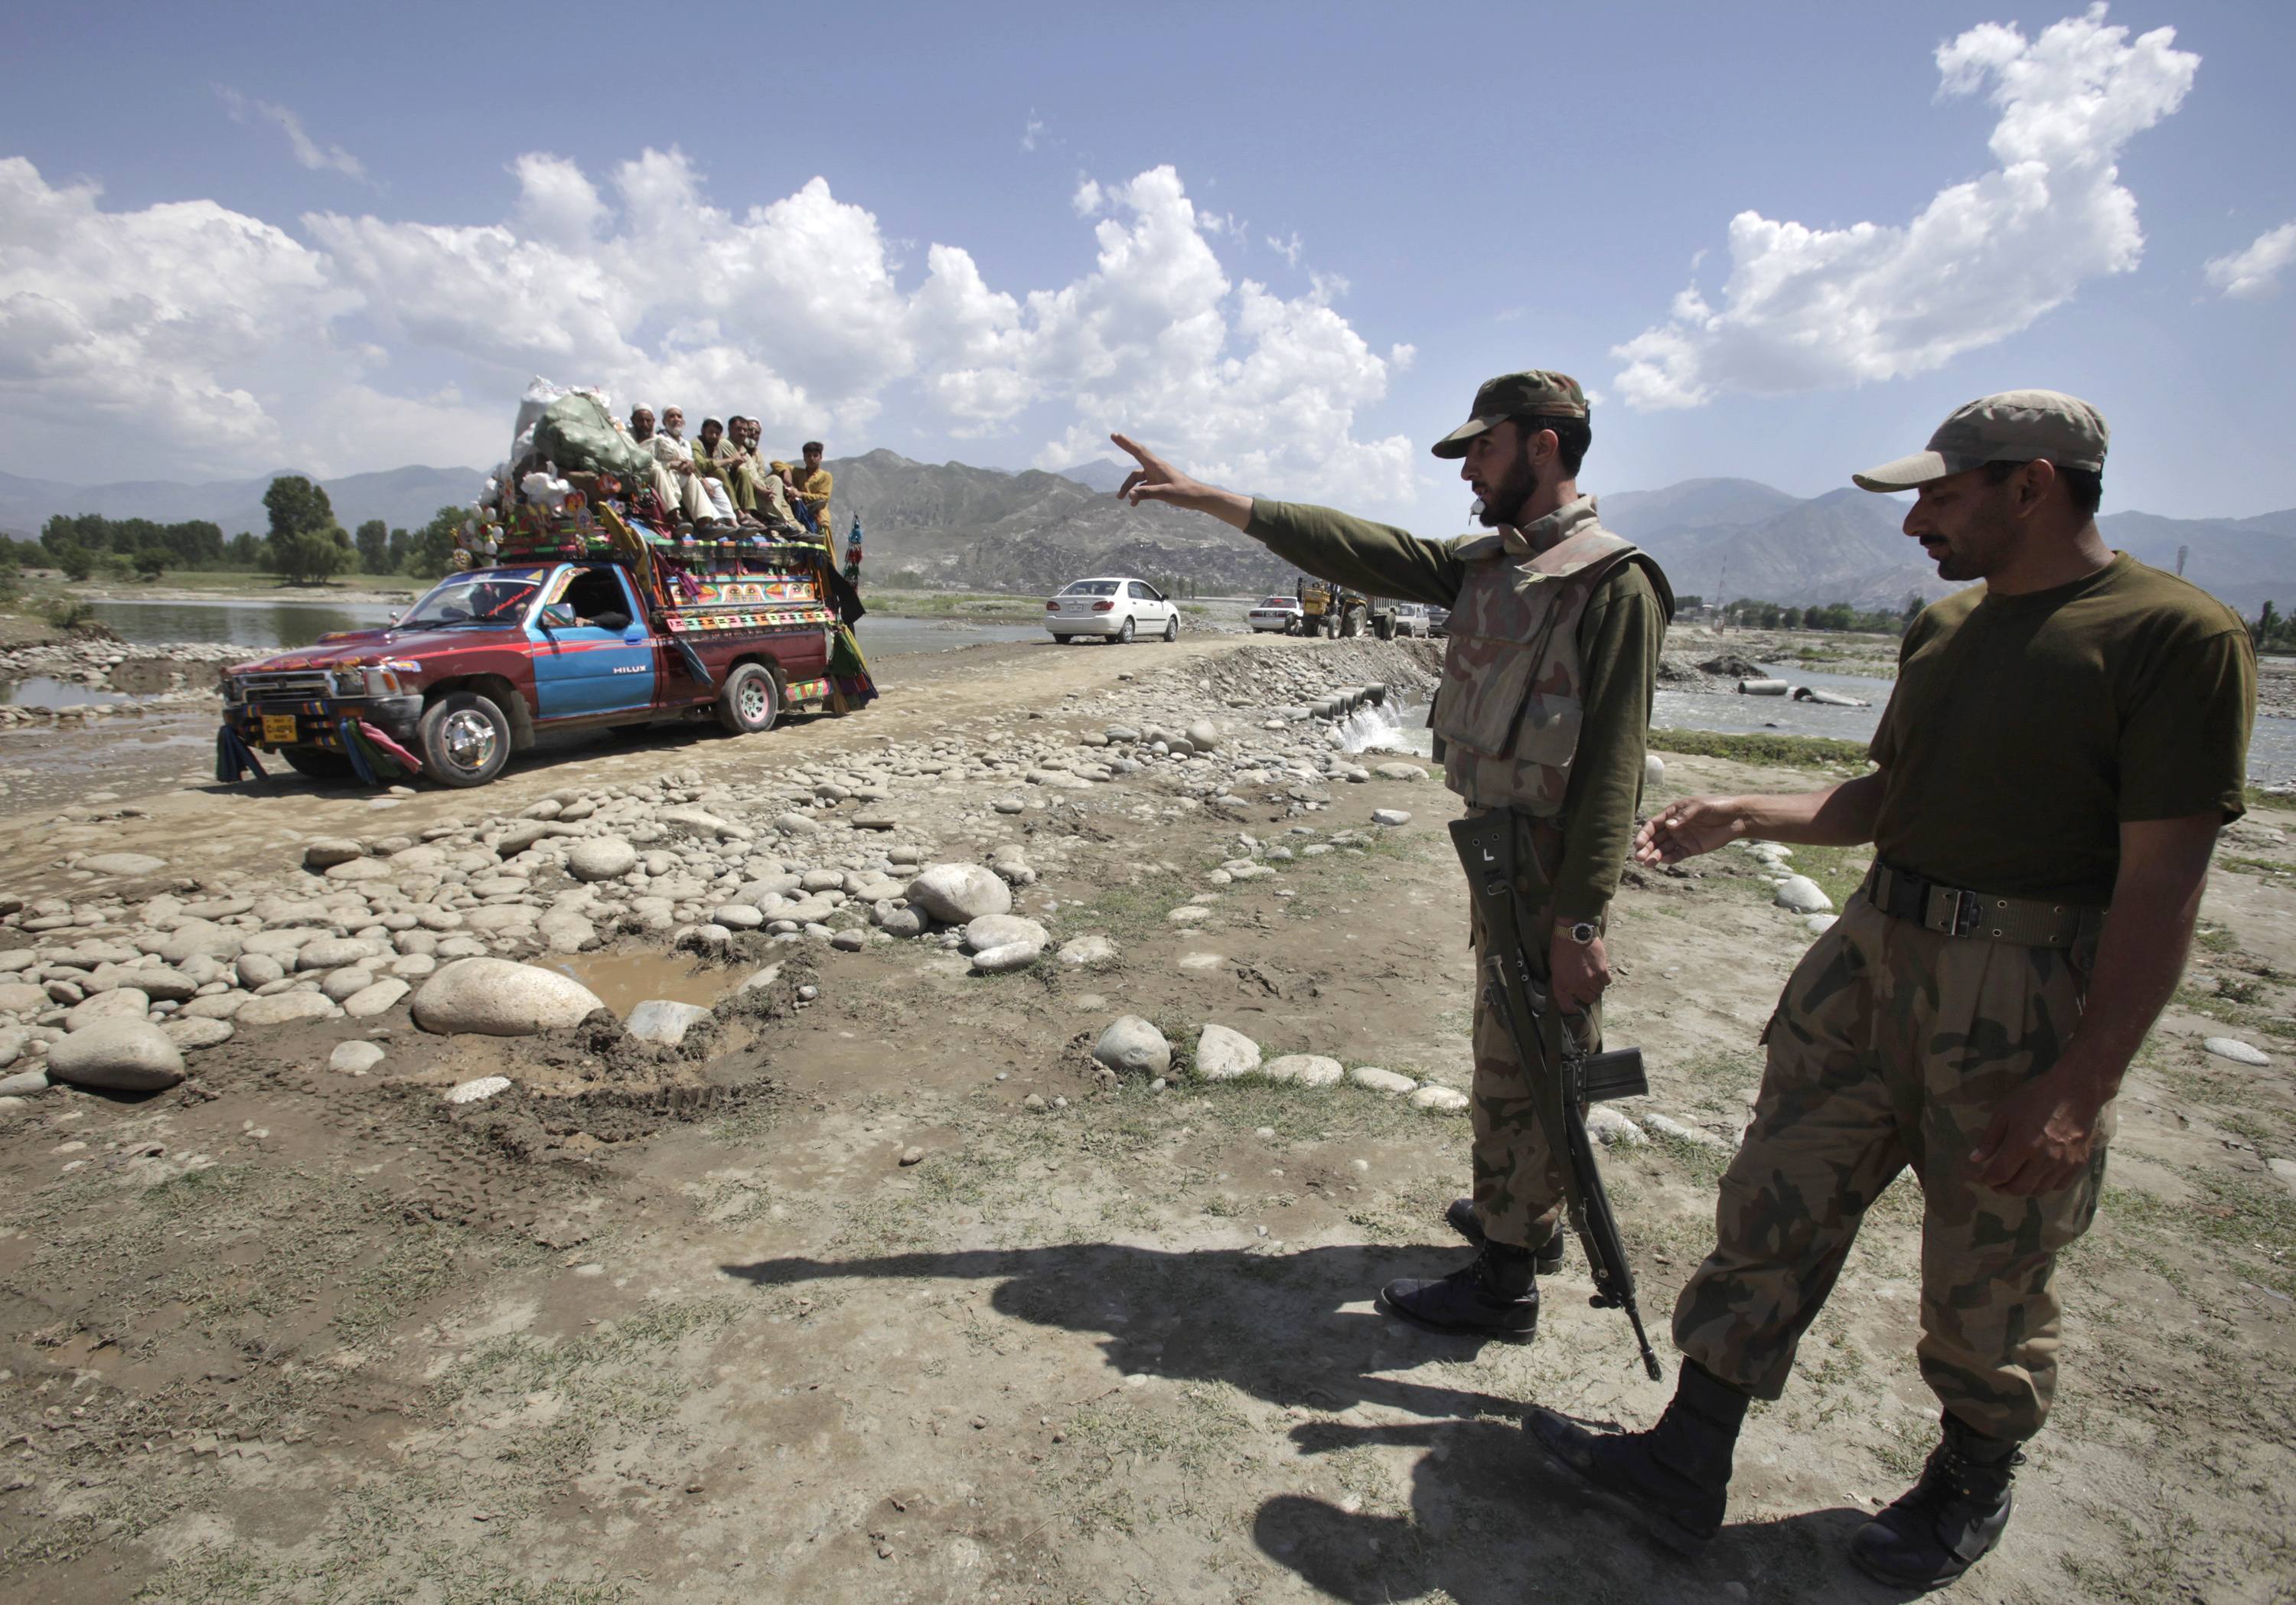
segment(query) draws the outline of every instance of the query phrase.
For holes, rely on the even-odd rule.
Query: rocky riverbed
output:
[[[0,819],[0,1183],[12,1204],[0,1234],[0,1586],[43,1601],[362,1598],[1501,1599],[1533,1575],[1559,1589],[1686,1600],[1858,1598],[1838,1552],[1850,1526],[1917,1471],[1935,1416],[1912,1371],[1920,1199],[1903,1181],[1879,1201],[1785,1400],[1754,1414],[1723,1540],[1694,1570],[1659,1556],[1538,1469],[1513,1423],[1528,1400],[1643,1423],[1664,1404],[1571,1252],[1534,1346],[1479,1347],[1398,1325],[1370,1303],[1380,1282],[1457,1263],[1439,1214],[1466,1176],[1469,970],[1448,795],[1414,762],[1332,747],[1335,716],[1373,687],[1423,690],[1433,657],[1423,643],[1202,641],[1124,649],[981,648],[911,665],[878,707],[736,741],[675,731],[523,765],[480,793],[198,784]],[[2066,1267],[2070,1312],[2060,1412],[2020,1485],[2018,1527],[1965,1598],[2245,1599],[2284,1584],[2296,1237],[2286,815],[2243,824],[2213,875],[2194,975],[2130,1080],[2104,1216]],[[1728,851],[1669,874],[1630,873],[1613,912],[1612,1040],[1645,1049],[1654,1093],[1600,1115],[1612,1186],[1655,1327],[1703,1249],[1778,982],[1864,866],[1855,853]],[[1647,797],[1808,783],[1811,774],[1672,757]]]

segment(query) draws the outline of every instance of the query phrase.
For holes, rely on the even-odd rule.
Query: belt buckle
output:
[[[1957,937],[1968,935],[1977,928],[1980,900],[1977,895],[1960,888],[1939,888],[1946,901],[1947,922],[1943,933]]]

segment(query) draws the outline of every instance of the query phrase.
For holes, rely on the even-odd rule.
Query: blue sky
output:
[[[2296,13],[2284,4],[2155,4],[2016,12],[1976,0],[1955,5],[1167,6],[1155,14],[1048,6],[487,10],[466,6],[111,7],[101,25],[12,6],[17,66],[0,123],[0,470],[58,479],[223,478],[293,463],[333,474],[417,462],[490,463],[529,374],[767,421],[768,439],[1020,467],[1072,462],[1116,422],[1247,488],[1354,506],[1441,534],[1464,527],[1465,493],[1426,452],[1488,373],[1534,364],[1571,371],[1598,394],[1588,488],[1647,488],[1693,475],[1742,474],[1809,495],[1915,446],[1954,405],[1992,389],[2048,384],[2094,399],[2115,426],[2107,506],[2232,516],[2294,505],[2296,114],[2284,85]],[[558,20],[550,45],[525,40],[537,13]]]

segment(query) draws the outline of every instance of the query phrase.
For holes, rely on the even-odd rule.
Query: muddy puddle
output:
[[[659,951],[617,950],[554,955],[538,962],[578,981],[595,994],[617,1017],[624,1020],[639,1003],[659,999],[710,1007],[736,987],[748,970],[701,964],[684,955]]]

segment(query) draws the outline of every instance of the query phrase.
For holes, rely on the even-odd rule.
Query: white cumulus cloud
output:
[[[1615,382],[1628,405],[1646,409],[1700,405],[1724,393],[1784,394],[1925,373],[2024,330],[2095,277],[2133,270],[2143,250],[2135,196],[2119,182],[2117,160],[2127,141],[2175,112],[2191,86],[2200,58],[2173,47],[2174,30],[2164,27],[2133,38],[2097,4],[2029,38],[2013,24],[1983,23],[1937,49],[1941,96],[1984,93],[2000,113],[1988,143],[1997,166],[1974,179],[1942,189],[1910,223],[1824,229],[1742,211],[1728,225],[1730,269],[1716,303],[1694,284],[1677,296],[1667,319],[1612,350],[1627,364]]]
[[[2296,258],[2296,221],[2262,233],[2244,250],[2210,260],[2203,266],[2206,282],[2226,298],[2257,299],[2276,292],[2281,274]]]
[[[499,453],[514,400],[530,373],[605,387],[623,405],[641,397],[679,399],[692,414],[746,411],[791,442],[814,433],[858,450],[887,414],[927,435],[1003,436],[1049,467],[1102,454],[1111,428],[1141,434],[1202,471],[1276,493],[1400,505],[1412,495],[1411,451],[1405,438],[1359,439],[1356,419],[1414,355],[1406,344],[1377,354],[1336,308],[1345,282],[1318,274],[1297,298],[1229,274],[1176,171],[1160,167],[1123,184],[1083,184],[1077,198],[1097,249],[1090,271],[1052,287],[996,286],[960,244],[930,245],[918,271],[904,265],[875,216],[815,179],[783,198],[737,212],[712,202],[697,166],[678,151],[648,151],[599,175],[544,151],[520,156],[501,222],[447,225],[364,214],[314,212],[291,230],[201,200],[108,212],[92,184],[50,185],[28,160],[0,160],[0,421],[12,470],[58,477],[127,477],[127,458],[87,456],[89,440],[131,442],[137,477],[218,477],[289,465],[336,473],[408,463],[487,464]]]
[[[1107,435],[1117,429],[1167,449],[1195,471],[1269,492],[1399,505],[1413,495],[1413,454],[1408,438],[1357,438],[1357,412],[1384,396],[1389,377],[1414,356],[1407,345],[1378,356],[1331,304],[1344,282],[1317,275],[1307,295],[1285,299],[1254,280],[1231,281],[1208,239],[1209,230],[1173,168],[1160,167],[1100,190],[1095,269],[1067,286],[1015,297],[988,292],[966,252],[937,247],[919,302],[918,330],[932,389],[963,428],[988,430],[1041,404],[1068,414],[1073,421],[1036,453],[1037,465],[1054,469],[1108,452]]]

